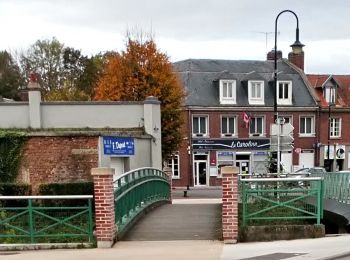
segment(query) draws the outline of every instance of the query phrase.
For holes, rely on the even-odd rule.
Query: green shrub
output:
[[[94,191],[92,182],[79,182],[75,183],[53,183],[41,184],[39,187],[39,195],[93,195]]]
[[[7,183],[0,183],[0,195],[5,196],[22,196],[31,195],[31,185],[27,184]],[[27,204],[27,200],[0,200],[0,202],[1,206],[6,207],[26,206]]]
[[[31,185],[27,184],[9,183],[0,183],[0,195],[5,196],[20,196],[31,195]]]
[[[94,195],[93,182],[78,182],[76,183],[53,183],[41,184],[39,187],[39,195]],[[42,201],[43,204],[53,206],[70,206],[87,205],[87,199],[76,199],[72,200],[64,199],[59,200],[48,200]]]
[[[27,138],[24,133],[20,132],[1,130],[0,128],[0,182],[6,183],[9,182],[14,182],[17,176],[22,153],[22,148]]]

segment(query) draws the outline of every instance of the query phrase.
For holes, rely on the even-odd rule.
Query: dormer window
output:
[[[277,104],[280,105],[292,105],[292,82],[290,81],[278,81],[277,84]]]
[[[234,80],[220,80],[220,104],[236,104],[236,81]]]
[[[324,97],[328,103],[329,104],[335,104],[336,100],[336,88],[334,87],[325,87],[324,90]]]
[[[248,88],[249,104],[264,104],[264,81],[257,81],[249,80],[248,83]]]

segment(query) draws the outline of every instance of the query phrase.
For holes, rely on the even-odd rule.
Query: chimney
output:
[[[274,54],[275,53],[274,49],[272,50],[271,51],[267,53],[267,60],[274,60],[275,57]],[[283,59],[282,58],[282,51],[278,50],[280,51],[277,51],[277,60]]]
[[[29,80],[29,83],[27,87],[28,91],[29,109],[29,123],[31,128],[41,128],[41,90],[40,86],[38,82],[38,74],[32,73],[31,72]]]
[[[288,61],[292,63],[299,68],[304,71],[304,54],[303,47],[304,45],[299,42],[295,42],[295,43],[291,45],[293,51],[288,54]]]

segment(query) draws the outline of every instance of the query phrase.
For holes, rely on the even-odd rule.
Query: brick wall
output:
[[[27,141],[24,147],[22,159],[19,171],[18,181],[32,184],[33,193],[36,194],[41,183],[66,182],[91,181],[91,177],[90,173],[91,169],[98,166],[98,137],[74,137],[70,136],[56,137],[30,137]]]

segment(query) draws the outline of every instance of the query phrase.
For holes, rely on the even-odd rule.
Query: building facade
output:
[[[321,75],[309,74],[308,78],[311,85],[314,89],[320,100],[319,113],[319,135],[317,149],[318,147],[319,158],[318,162],[320,166],[324,166],[328,171],[333,171],[350,170],[350,155],[350,136],[347,131],[350,127],[350,75]]]
[[[278,109],[278,115],[292,132],[294,139],[293,148],[287,143],[281,150],[281,163],[283,167],[283,172],[291,172],[300,167],[312,167],[318,163],[317,142],[317,122],[319,116],[318,99],[308,81],[302,69],[282,58],[279,51],[277,88],[275,89],[273,76],[274,66],[273,60],[268,59],[275,56],[269,53],[266,61],[205,60],[190,59],[174,63],[174,68],[179,74],[187,93],[184,111],[186,122],[185,128],[186,136],[182,146],[178,153],[168,160],[168,164],[173,168],[173,186],[215,186],[221,184],[221,174],[220,170],[222,166],[231,165],[239,167],[242,174],[265,174],[271,153],[277,147],[270,144],[271,126],[274,122],[275,113],[274,108],[275,96]],[[288,56],[293,58],[293,52]]]
[[[161,123],[160,103],[156,97],[149,97],[140,102],[45,102],[41,100],[40,86],[35,82],[30,82],[28,88],[28,102],[0,102],[0,129],[3,130],[20,132],[26,135],[27,139],[24,145],[17,180],[21,182],[31,184],[34,195],[41,183],[64,182],[75,182],[91,180],[91,168],[100,167],[115,168],[115,178],[127,171],[138,168],[147,167],[162,168],[161,145]]]

